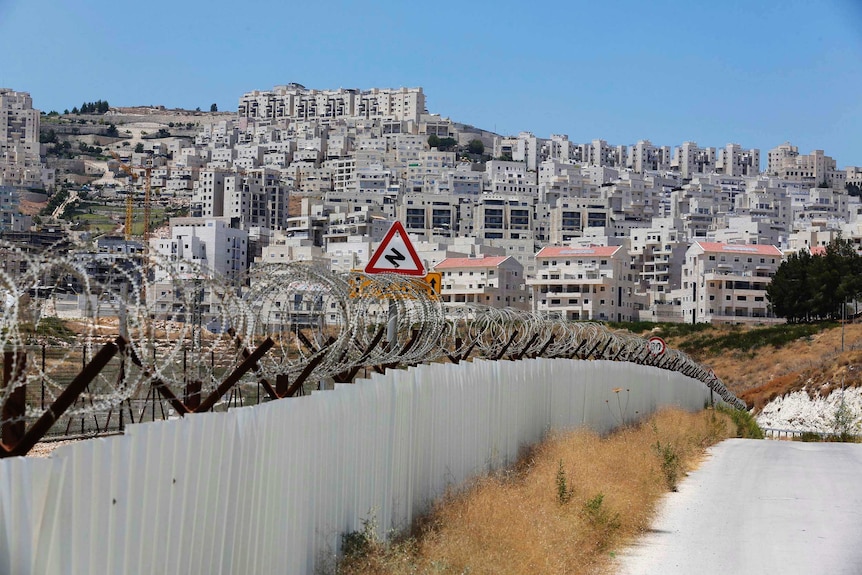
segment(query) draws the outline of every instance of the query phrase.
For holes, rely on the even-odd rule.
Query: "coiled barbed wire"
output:
[[[125,339],[124,369],[101,372],[87,392],[87,400],[66,413],[71,414],[109,410],[156,381],[180,396],[189,382],[199,383],[204,395],[218,386],[261,340],[270,337],[276,345],[258,361],[250,378],[296,381],[300,374],[311,383],[342,376],[362,366],[408,365],[435,360],[444,355],[461,360],[471,355],[493,359],[541,356],[640,362],[678,371],[705,383],[726,402],[741,409],[745,407],[714,374],[680,351],[668,348],[660,359],[650,354],[647,340],[629,333],[612,331],[601,323],[565,321],[524,310],[442,302],[421,279],[392,274],[336,273],[307,263],[265,264],[255,266],[248,275],[229,281],[199,263],[157,254],[123,253],[94,253],[84,250],[30,254],[11,244],[0,243],[0,252],[6,264],[0,271],[0,339],[5,353],[14,381],[0,391],[0,401],[5,402],[17,387],[39,382],[52,401],[67,385],[62,376],[83,350],[85,359],[119,335]],[[70,318],[74,331],[61,337],[47,329],[60,317]],[[62,351],[41,364],[33,344],[50,344]],[[27,406],[27,417],[37,416],[40,410]]]

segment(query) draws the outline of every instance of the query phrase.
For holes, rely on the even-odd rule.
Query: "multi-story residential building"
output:
[[[236,173],[224,178],[224,204],[222,215],[231,218],[237,218],[241,228],[259,227],[274,230],[284,229],[288,215],[289,190],[280,180],[281,173],[264,167]]]
[[[17,92],[4,88],[0,88],[0,185],[28,188],[52,188],[54,184],[54,172],[44,167],[41,161],[41,145],[39,140],[40,128],[40,115],[38,110],[33,109],[30,94],[23,92]]]
[[[511,161],[523,164],[528,171],[535,171],[543,159],[542,154],[544,147],[544,140],[538,138],[530,132],[521,132],[517,137],[501,138],[495,138],[494,145],[494,156],[498,158],[505,158]]]
[[[324,90],[310,90],[299,84],[294,83],[283,86],[276,86],[272,91],[255,91],[244,94],[240,99],[238,113],[241,118],[301,121],[315,121],[327,123],[345,119],[394,119],[400,121],[418,122],[421,115],[425,113],[425,98],[422,88],[374,89],[367,91],[352,89]]]
[[[330,261],[320,246],[315,244],[311,239],[291,236],[281,232],[276,232],[270,239],[268,245],[262,247],[261,255],[256,261],[260,263],[281,263],[299,261],[306,262],[326,269],[330,269]]]
[[[760,172],[760,150],[756,149],[742,150],[741,146],[737,144],[728,144],[723,148],[719,148],[716,163],[716,170],[724,174],[732,176],[757,176]]]
[[[358,240],[380,242],[392,223],[390,219],[386,218],[378,206],[371,206],[362,206],[359,210],[351,212],[344,212],[338,211],[328,214],[328,223],[323,238],[324,246],[328,251],[331,246],[348,242],[353,242]]]
[[[191,273],[199,266],[205,273],[214,274],[230,280],[237,280],[248,268],[248,232],[235,226],[237,222],[225,217],[220,218],[210,217],[197,218],[193,217],[171,218],[170,222],[171,234],[169,238],[151,238],[151,249],[173,261],[177,260],[180,272],[186,271],[183,267],[183,260],[193,264],[187,269]],[[164,278],[156,277],[157,281]]]
[[[532,219],[533,219],[535,199],[532,195],[488,193],[478,198],[474,211],[474,231],[477,236],[485,240],[528,240],[532,241],[534,237]]]
[[[549,246],[541,249],[536,255],[536,277],[526,280],[531,292],[533,310],[547,316],[573,320],[629,321],[637,316],[631,299],[633,283],[627,279],[628,257],[624,248],[620,246],[592,246],[584,247],[562,246]]]
[[[794,190],[790,194],[793,222],[803,226],[814,221],[832,218],[840,218],[846,221],[850,218],[849,205],[849,197],[847,192],[834,190],[830,188],[811,188],[810,189]]]
[[[629,253],[631,264],[632,279],[637,293],[646,294],[648,303],[665,300],[667,294],[681,287],[682,266],[689,244],[683,232],[681,223],[670,218],[654,218],[648,228],[631,229],[630,236]]]
[[[804,182],[810,186],[827,187],[837,190],[843,190],[847,181],[847,172],[837,170],[835,159],[825,155],[823,150],[815,150],[809,155],[800,155],[796,146],[786,143],[769,151],[767,173],[787,180]]]
[[[782,260],[783,253],[776,246],[744,244],[729,244],[695,241],[687,251],[682,271],[683,289],[686,295],[681,302],[685,321],[695,323],[777,323],[781,321],[772,314],[766,294],[766,289]]]
[[[434,269],[442,274],[441,298],[445,305],[479,304],[494,307],[511,307],[519,309],[529,309],[529,294],[525,288],[525,280],[522,266],[515,258],[506,256],[485,256],[481,257],[448,258],[439,263]]]
[[[640,140],[634,146],[630,148],[627,165],[636,173],[643,173],[649,171],[670,170],[672,160],[670,147],[666,146],[659,147],[653,146],[649,140]]]
[[[583,236],[588,228],[600,228],[604,230],[610,226],[612,215],[612,211],[605,199],[599,198],[567,197],[559,200],[549,211],[549,243],[555,245],[561,245]]]
[[[699,148],[695,142],[684,142],[681,146],[675,149],[674,157],[671,165],[678,170],[682,177],[688,179],[698,175],[711,173],[715,171],[716,161],[716,157],[715,148],[710,147],[704,148]]]
[[[451,194],[406,193],[401,196],[397,210],[398,220],[404,222],[405,229],[410,233],[415,234],[424,240],[431,241],[467,235],[466,230],[462,231],[461,206],[460,199]]]
[[[19,193],[14,188],[5,186],[0,186],[0,232],[23,232],[30,229],[33,220],[32,216],[23,214],[20,210]]]

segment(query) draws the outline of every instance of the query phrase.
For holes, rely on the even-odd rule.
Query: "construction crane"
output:
[[[144,229],[143,238],[144,250],[148,250],[149,240],[151,209],[151,181],[152,161],[148,160],[147,165],[138,167],[144,169],[145,173],[144,214]],[[127,241],[131,239],[133,219],[133,199],[131,191],[128,192],[125,205],[125,231],[124,236]],[[132,167],[122,162],[118,154],[112,151],[111,154],[119,163],[120,169],[130,177],[134,183],[139,176]]]

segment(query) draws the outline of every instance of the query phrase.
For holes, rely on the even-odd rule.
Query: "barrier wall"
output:
[[[451,485],[515,462],[522,447],[538,442],[547,431],[587,426],[602,433],[669,405],[698,411],[711,399],[706,385],[675,372],[621,362],[534,359],[514,362],[477,360],[469,363],[420,365],[302,397],[219,413],[194,414],[183,419],[129,426],[123,436],[84,441],[58,448],[50,459],[14,458],[0,460],[0,573],[29,574],[56,573],[155,574],[312,574],[339,552],[342,533],[362,529],[363,520],[374,517],[380,535],[406,527]]]

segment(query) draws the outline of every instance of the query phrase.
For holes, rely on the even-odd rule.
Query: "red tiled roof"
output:
[[[809,248],[809,252],[811,255],[815,255],[820,256],[826,255],[826,247],[824,246],[814,246]]]
[[[497,267],[510,256],[486,256],[480,258],[476,257],[458,258],[447,258],[435,266],[435,270],[450,268],[481,267]]]
[[[609,257],[614,255],[617,251],[621,249],[621,246],[595,246],[583,247],[561,246],[546,246],[537,253],[535,257],[563,257],[567,256],[572,257]]]
[[[699,241],[694,243],[698,245],[706,252],[713,253],[727,253],[750,254],[768,255],[781,257],[783,254],[777,247],[769,245],[749,244],[730,244],[711,242],[701,242]]]

